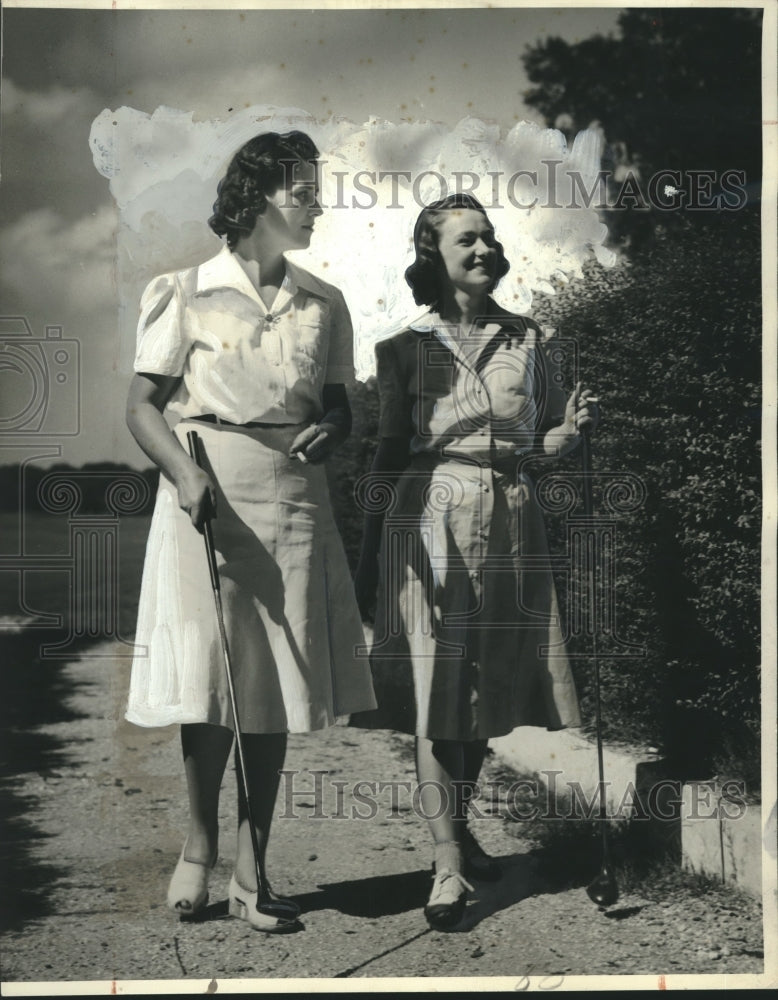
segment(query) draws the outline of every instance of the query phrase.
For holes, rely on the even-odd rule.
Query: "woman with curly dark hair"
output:
[[[252,138],[235,154],[220,185],[210,226],[227,244],[206,263],[154,279],[143,294],[127,422],[138,443],[162,472],[146,553],[136,636],[141,648],[133,663],[127,718],[142,727],[180,724],[189,804],[189,829],[168,889],[168,906],[182,916],[193,917],[207,903],[209,874],[217,859],[219,791],[233,739],[233,722],[204,547],[198,531],[211,518],[246,761],[247,778],[262,869],[288,734],[319,730],[351,712],[375,707],[369,668],[355,653],[364,637],[343,546],[333,519],[323,462],[350,433],[351,416],[344,383],[353,377],[352,326],[341,292],[285,259],[285,251],[308,247],[318,217],[317,148],[303,132],[267,133]],[[265,932],[284,930],[296,919],[296,905],[289,901],[286,918],[258,912],[255,862],[243,795],[239,795],[237,858],[229,889],[229,912]],[[201,467],[188,456],[185,433],[194,428],[200,437],[204,459]],[[163,414],[166,410],[180,419],[171,432]]]
[[[477,782],[489,740],[524,724],[560,728],[580,724],[577,697],[565,651],[541,513],[524,466],[529,457],[564,455],[578,444],[580,429],[597,424],[596,403],[579,384],[567,400],[549,350],[537,323],[499,307],[490,294],[510,267],[485,210],[473,196],[455,194],[421,211],[414,231],[415,260],[405,273],[417,304],[431,307],[424,317],[375,347],[380,404],[379,443],[365,505],[368,510],[356,585],[363,618],[376,617],[371,658],[379,711],[352,717],[351,724],[415,734],[420,803],[434,839],[435,877],[425,915],[434,928],[454,927],[464,914],[467,879],[498,879],[499,863],[484,852],[467,824],[467,801]]]

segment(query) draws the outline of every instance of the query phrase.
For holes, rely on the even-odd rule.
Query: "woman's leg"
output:
[[[227,728],[206,724],[187,724],[180,727],[189,802],[189,825],[185,844],[168,886],[168,906],[183,917],[191,917],[201,910],[208,898],[208,880],[210,869],[216,859],[218,844],[218,807],[220,788],[232,740],[232,732]]]
[[[218,808],[220,789],[233,738],[231,730],[224,727],[203,723],[181,725],[181,738],[189,801],[189,826],[185,854],[185,860],[210,865],[216,854],[218,842]]]
[[[464,870],[467,875],[489,881],[497,880],[501,875],[499,863],[485,853],[465,821],[459,828],[464,859]],[[478,740],[465,743],[463,748],[464,762],[464,795],[466,803],[477,794],[478,780],[486,753],[488,740]]]
[[[246,765],[251,809],[256,829],[261,865],[264,871],[264,862],[280,779],[280,772],[284,765],[287,743],[287,733],[268,734],[244,734],[242,738]],[[239,783],[239,823],[237,853],[235,872],[238,882],[248,891],[256,890],[256,871],[253,850],[242,788]]]
[[[465,785],[465,796],[468,801],[474,795],[485,757],[488,744],[488,740],[476,740],[463,743],[463,774]]]
[[[463,822],[462,793],[464,774],[463,742],[451,740],[432,740],[416,737],[416,763],[419,786],[420,804],[436,844],[459,841],[459,828]]]
[[[454,839],[466,814],[463,807],[474,793],[486,753],[488,741],[484,740],[462,742],[445,740],[435,741],[417,738],[416,747],[417,774],[419,782],[433,782],[432,787],[419,789],[423,812],[428,816],[433,836],[436,842]],[[432,818],[440,811],[441,795],[445,795],[451,807],[438,818]]]
[[[462,797],[464,770],[463,742],[451,740],[432,740],[416,738],[416,758],[421,808],[428,822],[435,844],[435,877],[429,899],[424,909],[427,922],[435,929],[448,929],[459,923],[465,911],[465,890],[470,887],[463,877],[462,831],[465,821],[464,805]]]

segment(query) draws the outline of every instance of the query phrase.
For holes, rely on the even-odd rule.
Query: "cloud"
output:
[[[343,290],[354,319],[358,376],[371,374],[374,342],[419,314],[402,275],[412,258],[411,233],[421,206],[457,189],[475,192],[489,212],[512,266],[495,297],[517,312],[528,312],[537,291],[553,295],[556,282],[582,276],[582,264],[594,254],[602,264],[611,262],[603,245],[607,232],[594,207],[573,207],[571,172],[576,172],[588,191],[597,180],[603,136],[594,130],[580,133],[569,148],[562,133],[527,121],[518,123],[503,140],[498,126],[469,116],[452,128],[430,122],[396,123],[373,118],[360,125],[342,118],[321,122],[305,111],[258,105],[226,121],[195,121],[192,113],[161,106],[151,115],[126,107],[97,116],[89,136],[96,168],[108,179],[122,217],[119,233],[121,295],[128,324],[142,284],[156,272],[195,263],[219,248],[206,226],[218,182],[233,151],[259,131],[298,129],[309,132],[327,164],[322,177],[322,203],[329,208],[318,222],[311,249],[291,256]],[[129,340],[129,327],[121,335]]]
[[[127,86],[120,91],[119,98],[135,107],[150,111],[161,105],[187,108],[193,111],[196,120],[220,116],[226,119],[233,113],[268,100],[267,94],[283,95],[288,102],[288,74],[278,63],[255,59],[239,64],[224,65],[223,53],[216,49],[211,62],[192,61],[177,68],[167,66],[163,75],[151,73],[147,76],[140,74],[134,60],[132,74],[127,77]]]
[[[36,313],[46,317],[46,322],[61,323],[63,316],[77,316],[83,318],[115,309],[116,297],[115,262],[117,215],[113,207],[107,206],[92,214],[71,222],[52,208],[37,209],[25,214],[6,230],[0,250],[0,265],[3,281],[17,299],[35,304]]]
[[[89,169],[87,141],[91,122],[104,104],[88,87],[67,88],[59,85],[37,89],[19,87],[12,78],[3,79],[2,124],[2,211],[5,228],[33,209],[47,204],[69,218],[77,218],[94,209],[106,193]]]
[[[303,108],[302,117],[332,161],[327,170],[359,168],[393,170],[445,164],[489,170],[501,150],[489,118],[507,130],[525,110],[520,96],[526,81],[519,55],[524,44],[549,31],[572,39],[615,24],[616,10],[515,9],[363,10],[128,10],[6,10],[4,16],[1,282],[6,310],[27,315],[37,335],[45,323],[60,324],[84,345],[89,435],[78,441],[84,457],[115,455],[128,438],[120,415],[132,358],[139,291],[148,275],[197,262],[219,246],[206,224],[219,174],[232,150],[265,124],[256,119],[270,106]],[[360,333],[361,365],[372,363],[371,341],[416,310],[402,278],[416,205],[406,211],[332,210],[324,215],[309,253],[300,261],[344,288]],[[171,119],[160,115],[135,153],[126,144],[117,162],[125,172],[110,179],[121,213],[105,206],[110,181],[93,170],[89,144],[91,126],[106,108],[137,107],[151,119],[163,104],[187,111],[163,144]],[[511,280],[520,276],[527,290],[534,279],[519,267],[542,265],[542,253],[524,263],[511,250]],[[499,234],[515,231],[504,211],[492,213]],[[383,205],[392,194],[392,181],[374,185]],[[326,194],[330,206],[338,200],[330,172]],[[529,250],[539,242],[522,224]],[[354,191],[350,181],[342,195],[349,205]],[[503,283],[510,297],[523,285]],[[489,197],[485,173],[478,194]],[[577,259],[576,238],[572,239],[571,265]]]
[[[106,95],[105,103],[114,106],[126,102],[149,112],[161,104],[188,107],[208,116],[255,103],[293,104],[348,115],[358,121],[369,113],[396,118],[405,114],[454,122],[467,113],[490,116],[510,128],[514,114],[525,114],[519,95],[527,83],[521,64],[522,46],[550,33],[572,40],[615,27],[619,11],[614,8],[516,8],[485,5],[479,8],[351,10],[296,7],[233,10],[129,9],[132,5],[116,4],[117,9],[6,10],[5,72],[26,85],[38,86],[44,75],[65,85],[90,86]]]
[[[58,85],[53,86],[45,90],[30,90],[17,86],[11,79],[6,79],[3,84],[3,104],[4,124],[12,126],[14,116],[18,116],[28,124],[37,127],[57,124],[67,128],[70,116],[83,114],[87,106],[94,102],[94,94],[87,88],[68,88]]]
[[[61,326],[64,341],[77,341],[80,376],[75,382],[81,413],[78,436],[61,438],[63,460],[79,463],[109,457],[117,461],[125,459],[136,465],[147,464],[124,426],[123,413],[134,347],[134,337],[127,344],[121,340],[121,309],[118,295],[116,245],[118,215],[115,208],[109,205],[72,221],[52,208],[41,208],[26,213],[6,229],[0,249],[0,271],[5,312],[26,317],[36,341],[43,338],[46,325]],[[55,393],[53,399],[72,408],[71,393]]]

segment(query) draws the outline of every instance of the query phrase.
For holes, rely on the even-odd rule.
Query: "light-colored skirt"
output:
[[[477,740],[500,736],[523,724],[556,729],[580,725],[578,699],[564,641],[542,515],[530,478],[514,467],[508,474],[480,464],[418,455],[397,482],[396,502],[386,518],[381,553],[381,573],[371,660],[379,711],[353,716],[350,724],[366,728],[389,728],[432,739]]]
[[[217,517],[212,521],[227,636],[242,731],[250,733],[305,732],[324,728],[352,712],[370,710],[376,705],[367,658],[359,652],[364,636],[343,545],[333,517],[324,467],[289,459],[288,448],[301,426],[244,428],[183,419],[173,431],[186,449],[186,430],[197,430],[206,467],[217,486]],[[162,475],[146,549],[135,642],[140,645],[133,661],[126,719],[143,727],[204,722],[234,728],[204,541],[179,506],[174,485]]]

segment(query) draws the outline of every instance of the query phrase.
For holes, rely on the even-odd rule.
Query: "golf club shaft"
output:
[[[601,731],[601,699],[599,661],[597,646],[597,614],[595,560],[595,541],[591,532],[587,540],[586,553],[588,575],[589,615],[592,631],[592,654],[594,670],[596,740],[598,764],[598,778],[599,810],[601,822],[601,832],[604,856],[607,861],[608,855],[607,831],[605,823],[606,817],[606,807],[603,751]],[[588,428],[581,430],[581,454],[583,477],[584,513],[590,521],[593,515],[590,438]]]
[[[243,794],[247,820],[249,827],[257,877],[258,893],[258,901],[268,892],[261,862],[257,835],[251,808],[243,743],[228,642],[224,622],[219,576],[216,560],[211,521],[211,510],[203,523],[203,531],[224,661],[236,740],[238,780]],[[199,437],[195,431],[188,431],[187,436],[190,455],[197,465],[202,468]]]

